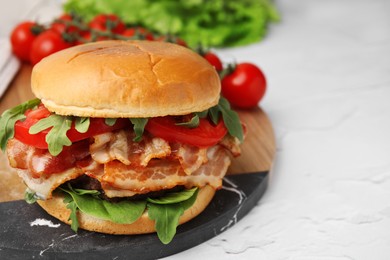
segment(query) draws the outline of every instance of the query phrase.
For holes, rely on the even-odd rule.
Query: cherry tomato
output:
[[[90,42],[102,41],[110,39],[108,36],[98,36],[92,37],[93,34],[89,31],[81,34],[79,39],[76,41],[76,45],[78,45]]]
[[[200,119],[200,123],[198,127],[194,128],[189,128],[184,126],[176,125],[175,117],[167,116],[163,117],[150,118],[145,128],[149,132],[153,135],[164,139],[170,142],[178,142],[192,145],[200,147],[207,147],[212,146],[218,143],[226,134],[227,130],[222,119],[216,126],[207,119],[204,118]]]
[[[46,136],[49,131],[49,129],[44,130],[36,134],[30,134],[29,131],[30,127],[39,121],[40,119],[48,117],[51,113],[42,104],[33,110],[28,110],[25,112],[26,118],[24,121],[17,121],[15,124],[15,133],[14,137],[20,141],[26,144],[42,149],[47,149],[48,145],[46,142]],[[99,134],[123,128],[131,123],[128,119],[118,119],[113,126],[109,126],[105,124],[105,119],[101,118],[90,118],[90,125],[88,131],[85,133],[79,133],[75,128],[73,123],[71,129],[68,130],[67,135],[72,142],[76,142],[90,137]]]
[[[234,106],[240,108],[249,108],[257,106],[259,102],[263,97],[265,93],[266,89],[266,79],[263,73],[256,65],[249,63],[242,63],[237,65],[234,71],[230,74],[224,77],[221,82],[222,86],[222,95]]]
[[[142,27],[135,27],[131,28],[128,28],[121,33],[122,36],[128,37],[132,37],[136,35],[137,33],[145,37],[146,40],[153,41],[154,39],[154,38],[153,34],[149,31]]]
[[[203,55],[203,57],[213,66],[214,66],[217,71],[221,71],[223,70],[223,66],[221,61],[217,55],[211,52],[208,52]]]
[[[10,42],[11,40],[12,49],[13,53],[20,59],[23,61],[30,61],[30,54],[32,45],[37,36],[40,31],[39,28],[40,28],[38,24],[30,21],[25,22],[21,23],[15,27],[11,33]]]
[[[89,23],[89,27],[92,29],[100,31],[107,31],[107,30],[117,34],[121,34],[126,28],[125,25],[118,16],[111,14],[101,14],[96,16],[95,16],[91,22]]]
[[[56,31],[60,33],[79,33],[79,28],[73,25],[67,25],[66,22],[70,22],[74,20],[70,14],[64,14],[62,15],[52,23],[51,28]]]
[[[52,30],[47,30],[39,35],[34,41],[31,49],[30,58],[31,63],[34,65],[40,61],[40,60],[49,55],[56,52],[61,50],[72,46],[72,44],[65,42],[62,37],[61,34],[56,31]]]

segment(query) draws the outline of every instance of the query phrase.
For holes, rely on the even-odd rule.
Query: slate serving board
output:
[[[41,259],[154,259],[168,256],[195,246],[217,235],[231,227],[251,210],[265,192],[268,181],[268,172],[261,172],[249,174],[229,176],[225,178],[222,189],[218,191],[206,210],[193,220],[178,227],[176,235],[171,243],[167,245],[162,244],[155,234],[137,235],[138,236],[109,235],[80,230],[77,234],[72,231],[69,226],[48,215],[37,204],[29,205],[24,200],[0,203],[0,251],[0,259],[30,259],[34,258]],[[38,219],[43,219],[51,221],[52,225],[37,226],[32,224]]]

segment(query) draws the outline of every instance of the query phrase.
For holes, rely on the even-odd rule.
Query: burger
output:
[[[81,229],[110,234],[140,234],[156,232],[163,243],[169,243],[175,234],[177,226],[195,217],[203,211],[212,199],[216,191],[222,187],[222,180],[230,164],[232,158],[240,154],[240,144],[243,139],[243,130],[237,114],[231,109],[227,100],[220,96],[220,79],[215,69],[203,58],[188,48],[169,43],[145,41],[103,41],[73,47],[56,53],[44,59],[33,68],[31,79],[32,90],[37,98],[26,102],[4,112],[0,120],[0,146],[6,151],[10,166],[14,168],[27,186],[25,198],[28,203],[36,202],[49,214],[70,225],[73,230]]]

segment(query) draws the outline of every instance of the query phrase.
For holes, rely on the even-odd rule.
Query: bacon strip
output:
[[[172,188],[178,185],[189,187],[210,185],[216,189],[220,188],[222,184],[222,179],[230,163],[230,155],[237,156],[240,152],[238,139],[231,137],[225,137],[220,144],[207,148],[200,148],[188,145],[176,143],[169,143],[162,139],[145,134],[142,142],[133,142],[134,132],[122,130],[114,132],[93,136],[91,145],[88,140],[78,142],[69,147],[65,147],[64,151],[57,157],[51,156],[47,150],[38,149],[22,143],[15,139],[8,140],[7,151],[11,166],[19,169],[19,174],[30,188],[38,193],[41,198],[50,198],[52,191],[63,183],[84,174],[96,179],[101,183],[102,188],[108,197],[124,197]]]
[[[44,177],[34,178],[28,170],[23,170],[19,169],[17,170],[18,174],[29,188],[34,191],[39,198],[44,200],[52,198],[52,192],[59,186],[64,183],[68,181],[76,178],[80,176],[85,173],[81,169],[77,168],[71,168],[60,173],[50,175],[49,177]]]
[[[89,156],[89,144],[88,140],[78,142],[69,147],[64,147],[62,152],[57,156],[52,156],[46,149],[38,149],[23,143],[15,139],[10,139],[7,144],[7,154],[11,167],[26,170],[28,170],[33,178],[39,178],[62,172],[68,169],[76,166],[76,162],[88,156]]]
[[[172,188],[178,185],[183,185],[187,187],[191,187],[195,186],[202,187],[208,184],[217,189],[221,188],[222,183],[222,179],[231,161],[227,151],[221,146],[217,145],[212,147],[207,150],[208,163],[202,165],[194,172],[190,176],[185,173],[179,162],[166,160],[156,160],[152,162],[146,167],[135,167],[131,165],[125,165],[115,161],[105,164],[104,171],[97,179],[101,182],[103,189],[108,197],[128,196],[126,192],[120,193],[121,190],[131,192],[135,194],[141,193],[141,194],[159,190]]]

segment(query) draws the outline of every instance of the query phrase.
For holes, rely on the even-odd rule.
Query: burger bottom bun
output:
[[[79,210],[77,214],[79,224],[79,228],[91,231],[109,234],[127,235],[151,233],[156,232],[155,227],[155,222],[148,217],[147,211],[135,222],[131,224],[120,224],[105,220],[99,219],[84,213]],[[213,198],[215,191],[212,187],[207,185],[199,190],[197,198],[193,206],[186,210],[179,220],[179,225],[184,223],[194,218],[204,210]],[[67,224],[70,224],[69,217],[71,212],[63,201],[63,196],[53,193],[53,198],[48,200],[38,200],[38,204],[49,214]]]

